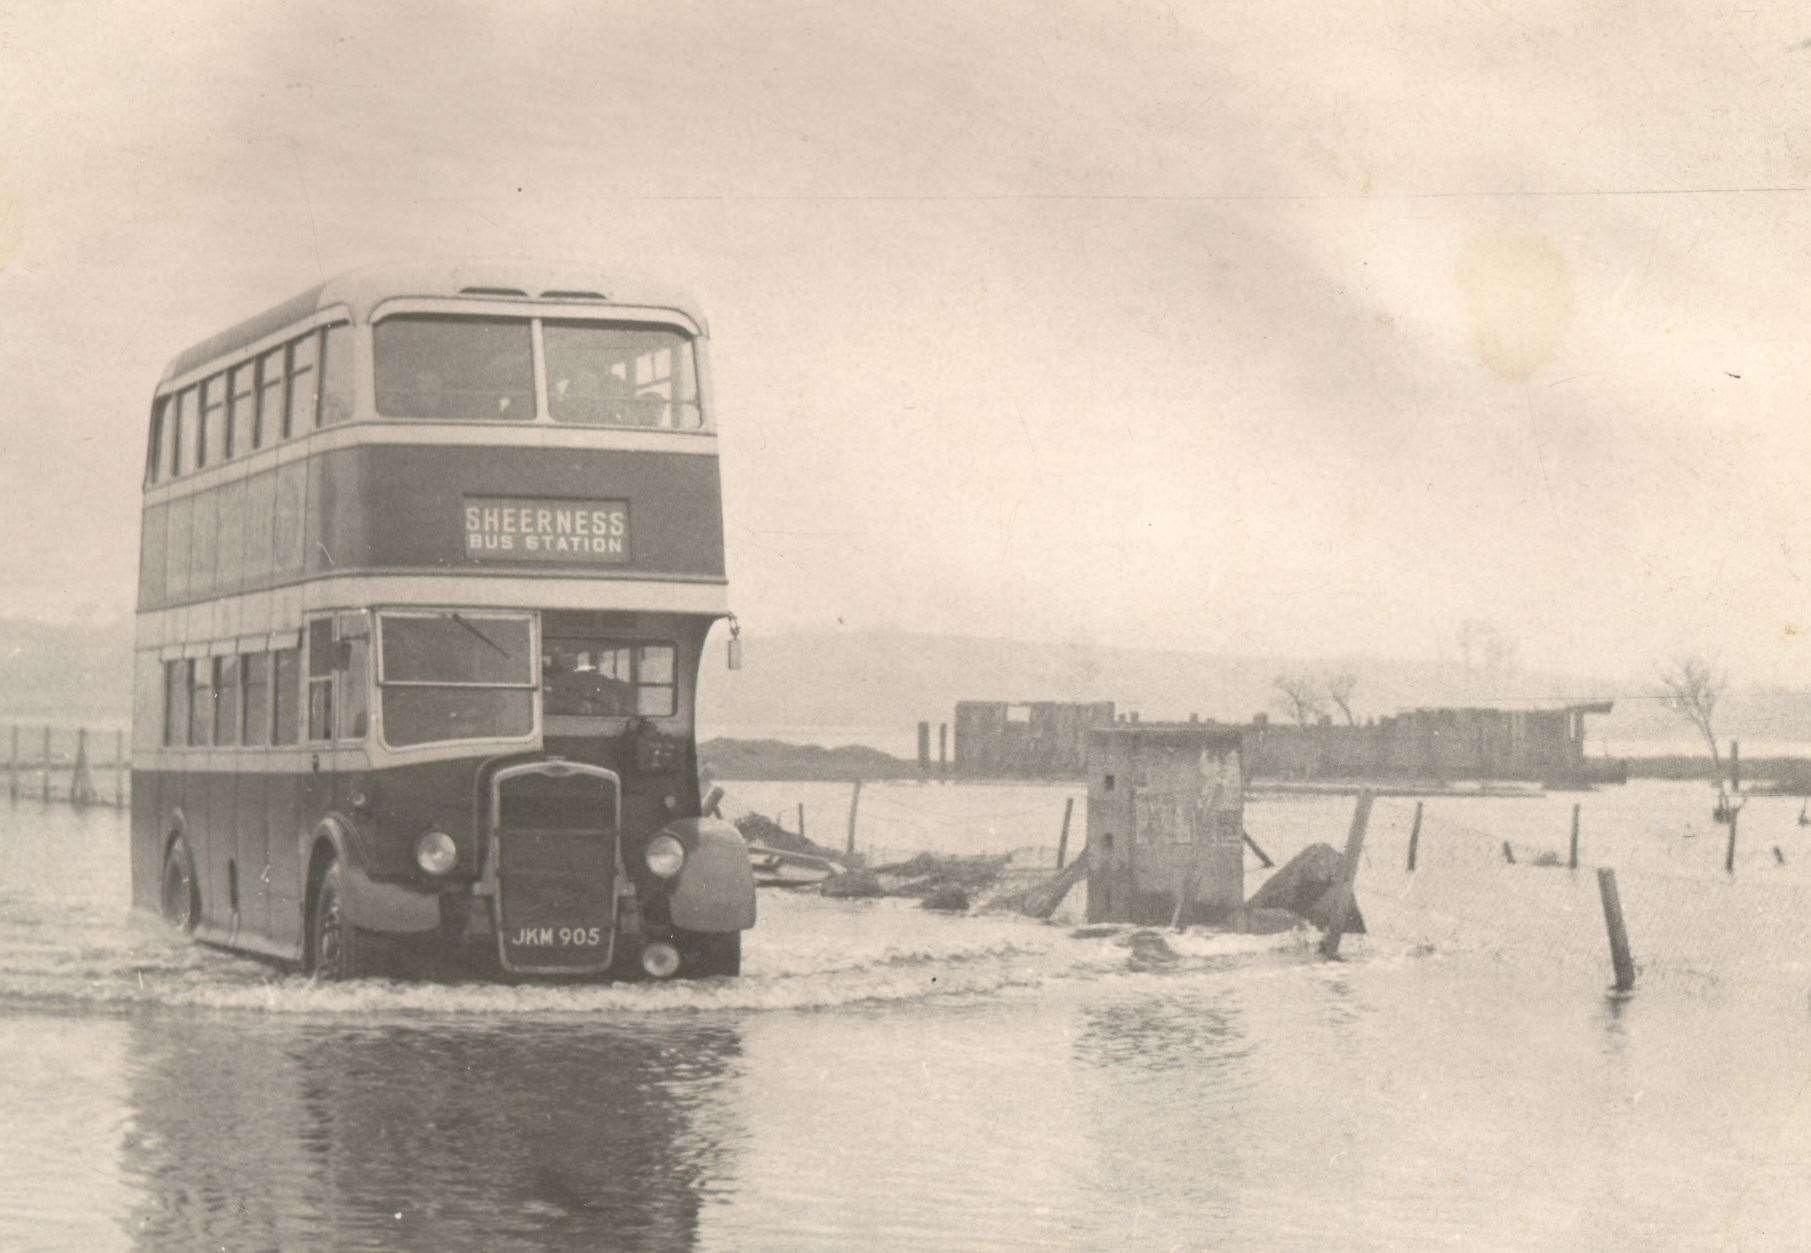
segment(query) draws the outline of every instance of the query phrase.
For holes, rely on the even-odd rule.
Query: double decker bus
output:
[[[576,266],[478,262],[375,267],[333,278],[176,356],[156,388],[149,424],[135,646],[132,817],[133,903],[206,941],[293,963],[327,978],[378,973],[409,951],[476,962],[512,976],[735,975],[756,902],[746,848],[734,827],[701,814],[693,716],[699,657],[714,623],[727,616],[720,487],[704,318],[682,294]]]

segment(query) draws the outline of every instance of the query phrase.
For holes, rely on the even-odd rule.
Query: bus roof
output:
[[[162,377],[166,381],[253,343],[318,310],[341,305],[348,307],[355,321],[365,321],[376,304],[395,297],[466,297],[486,299],[566,300],[673,309],[684,314],[703,331],[708,328],[695,300],[683,290],[627,274],[607,271],[581,263],[528,260],[463,260],[455,262],[420,261],[380,264],[341,273],[188,348],[171,360]]]

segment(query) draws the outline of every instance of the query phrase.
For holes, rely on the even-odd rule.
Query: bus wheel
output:
[[[337,859],[330,862],[317,883],[311,915],[309,941],[309,973],[319,978],[330,980],[353,979],[378,973],[371,939],[362,933],[347,919],[345,909],[345,872]]]
[[[166,855],[161,882],[160,907],[162,916],[169,925],[186,933],[195,929],[199,912],[197,894],[190,868],[185,842],[179,834],[172,842]]]
[[[681,974],[692,977],[735,976],[740,974],[742,933],[737,931],[724,933],[684,933],[680,938]]]

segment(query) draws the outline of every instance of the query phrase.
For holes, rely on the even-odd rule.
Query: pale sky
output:
[[[1003,3],[786,5],[663,2],[602,5],[0,5],[0,518],[0,612],[69,617],[130,607],[145,413],[163,363],[193,341],[351,265],[426,254],[566,256],[656,275],[698,292],[713,322],[733,602],[751,631],[840,624],[1238,652],[1442,656],[1465,618],[1496,621],[1536,669],[1641,673],[1684,648],[1713,653],[1743,682],[1811,679],[1811,12],[1798,4]]]

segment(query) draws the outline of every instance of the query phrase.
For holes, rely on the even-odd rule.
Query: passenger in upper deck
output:
[[[629,381],[613,372],[598,373],[589,369],[577,368],[570,375],[553,380],[549,396],[551,415],[556,421],[593,425],[652,425],[641,419],[640,408]]]

